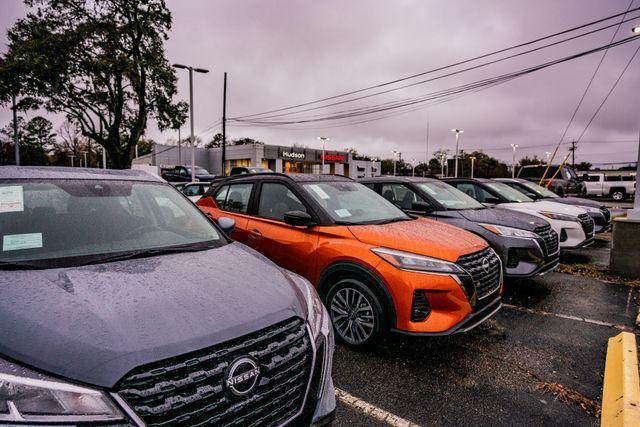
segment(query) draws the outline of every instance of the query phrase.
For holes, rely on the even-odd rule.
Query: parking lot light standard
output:
[[[640,221],[640,198],[636,194],[634,197],[634,204],[633,208],[627,212],[627,218],[631,220]],[[640,132],[639,130],[638,155],[638,159],[636,167],[637,167],[636,180],[636,188],[638,187],[637,183],[640,176]],[[637,26],[632,29],[632,34],[640,36],[640,26]]]
[[[195,147],[194,124],[193,97],[193,71],[205,74],[209,72],[209,70],[201,68],[193,68],[193,67],[180,64],[173,64],[173,67],[181,69],[187,69],[189,72],[189,94],[190,102],[189,100],[190,120],[190,131],[191,153],[191,181],[195,183]]]
[[[318,137],[317,139],[322,141],[322,154],[321,158],[322,164],[322,169],[321,173],[324,174],[325,164],[325,142],[330,140],[330,138],[320,136],[322,137]]]
[[[455,154],[454,159],[455,157],[454,177],[458,178],[458,172],[459,142],[459,136],[464,133],[464,131],[460,129],[454,129],[456,128],[450,130],[455,133],[456,143]]]
[[[512,148],[513,152],[512,161],[512,178],[515,178],[515,154],[516,148],[520,147],[519,146],[518,144],[510,144]]]
[[[397,155],[401,153],[400,152],[395,150],[392,150],[393,156],[393,176],[396,176],[396,169]]]
[[[470,156],[471,164],[471,173],[470,177],[473,178],[474,178],[474,164],[476,157],[474,156]]]

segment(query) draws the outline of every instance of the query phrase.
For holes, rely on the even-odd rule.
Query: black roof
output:
[[[367,182],[371,183],[378,182],[404,182],[408,183],[427,182],[432,182],[439,181],[438,179],[427,177],[421,177],[399,176],[378,176],[374,177],[364,178],[357,180],[360,182]]]
[[[117,180],[159,182],[166,182],[161,178],[143,171],[130,169],[126,170],[101,169],[93,168],[80,168],[47,166],[0,166],[0,179],[33,179],[37,180],[58,179],[95,180]]]
[[[460,178],[443,178],[444,181],[452,181],[450,182],[459,181],[468,181],[482,183],[491,183],[492,181],[491,179],[483,178],[464,178],[458,177]]]

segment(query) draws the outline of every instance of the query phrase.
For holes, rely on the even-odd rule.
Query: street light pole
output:
[[[412,177],[416,176],[415,175],[415,163],[418,161],[415,159],[416,158],[412,159]]]
[[[173,64],[174,68],[187,69],[189,73],[189,93],[190,127],[191,158],[191,181],[195,183],[195,147],[194,124],[193,92],[193,71],[205,74],[209,72],[209,70],[187,66],[180,64]]]
[[[455,158],[454,177],[458,178],[458,160],[459,154],[458,156],[459,150],[459,135],[464,133],[464,131],[460,129],[451,129],[452,132],[455,132],[456,139]]]
[[[12,98],[13,121],[14,143],[15,161],[18,166],[20,165],[20,144],[18,135],[17,114],[16,95],[15,97],[15,93]]]
[[[512,163],[512,178],[515,178],[515,152],[517,147],[518,149],[518,144],[510,144],[513,150]]]
[[[476,158],[475,156],[470,156],[471,164],[471,172],[470,176],[473,180],[474,176],[474,162]]]
[[[397,155],[399,152],[395,150],[392,150],[393,156],[393,176],[396,176],[396,169]]]
[[[322,154],[321,158],[322,162],[322,167],[321,174],[324,174],[325,166],[325,142],[330,140],[330,138],[320,136],[322,137],[318,137],[317,139],[322,141]]]

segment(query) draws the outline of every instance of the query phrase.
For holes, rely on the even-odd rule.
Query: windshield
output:
[[[0,254],[0,264],[23,264],[39,268],[67,267],[97,262],[108,254],[114,255],[163,248],[204,249],[224,245],[226,241],[196,207],[171,186],[159,183],[122,181],[72,180],[57,180],[37,181],[26,180],[22,181],[0,181],[0,234],[2,238],[2,250]]]
[[[378,224],[411,219],[390,202],[364,185],[353,182],[319,182],[315,183],[302,184],[305,191],[322,206],[329,216],[338,224]]]
[[[423,182],[416,185],[423,191],[428,194],[447,209],[452,210],[479,209],[485,208],[483,205],[474,199],[451,185],[441,182]]]
[[[195,174],[202,175],[209,175],[210,173],[210,172],[203,168],[199,167],[195,167]],[[186,168],[189,174],[191,174],[191,168]]]
[[[520,184],[524,186],[531,191],[543,198],[559,198],[559,196],[554,193],[546,188],[532,182],[521,182]]]
[[[503,197],[509,202],[533,202],[533,200],[527,196],[504,183],[495,182],[493,183],[487,183],[486,186],[498,193]]]

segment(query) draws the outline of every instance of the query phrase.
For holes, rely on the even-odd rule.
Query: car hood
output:
[[[0,286],[0,354],[32,367],[67,378],[102,387],[111,388],[134,367],[217,344],[244,335],[294,316],[306,318],[305,302],[294,284],[281,269],[256,252],[238,243],[206,251],[175,254],[79,267],[43,270],[0,271],[3,276]]]
[[[587,213],[584,209],[575,206],[543,200],[533,202],[511,203],[505,203],[498,205],[499,207],[524,211],[539,212],[544,211],[575,216]]]
[[[511,210],[507,211],[494,208],[486,208],[488,209],[466,210],[458,211],[461,216],[470,221],[478,223],[483,223],[499,225],[521,229],[532,231],[537,228],[549,224],[538,217],[522,212]]]
[[[585,206],[599,208],[603,207],[603,205],[597,201],[592,200],[583,198],[575,197],[561,197],[559,198],[547,199],[547,201],[552,201],[552,202],[564,204],[576,206]]]
[[[481,238],[463,229],[430,219],[421,218],[409,221],[402,221],[380,225],[359,225],[349,226],[349,230],[359,241],[372,246],[389,248],[428,256],[453,262],[463,255],[478,251],[487,247],[487,243]]]

